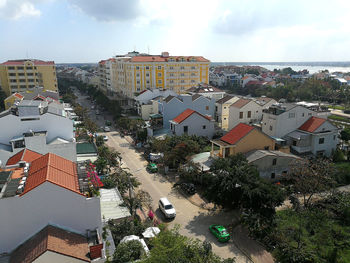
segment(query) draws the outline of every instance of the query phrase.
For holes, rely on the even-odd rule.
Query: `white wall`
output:
[[[262,124],[262,131],[270,136],[281,138],[291,132],[297,129],[311,117],[316,115],[316,113],[302,106],[296,106],[290,110],[283,113],[279,115],[275,115],[266,113],[263,113]],[[294,114],[294,117],[290,117],[289,113]],[[271,130],[270,128],[271,125]]]
[[[45,182],[22,196],[18,196],[0,199],[0,215],[0,248],[0,253],[5,252],[9,252],[38,232],[49,223],[71,231],[80,233],[85,235],[87,229],[94,229],[98,228],[101,232],[102,221],[101,223],[100,199],[96,197],[92,198],[88,198],[56,185],[49,182]]]
[[[234,127],[240,123],[243,123],[248,124],[252,121],[261,120],[262,116],[262,107],[253,101],[252,101],[240,108],[235,107],[231,105],[229,108],[228,130],[230,130]],[[240,112],[243,112],[243,117],[242,119],[238,118],[240,117]],[[248,118],[248,114],[249,110],[251,112],[251,116],[252,117]]]
[[[9,144],[9,141],[15,136],[20,136],[24,133],[30,130],[37,131],[47,131],[47,141],[49,142],[57,137],[70,141],[74,138],[73,129],[73,121],[69,118],[56,115],[48,113],[41,115],[31,117],[34,118],[39,118],[39,120],[25,121],[21,121],[22,118],[15,116],[11,114],[0,118],[0,125],[1,129],[0,136],[0,143],[5,144]],[[25,118],[31,118],[29,115]]]
[[[207,137],[210,139],[213,137],[214,133],[214,121],[210,121],[207,119],[195,113],[192,114],[192,115],[179,124],[173,125],[173,130],[177,136],[180,136],[184,134],[184,126],[188,126],[188,135],[194,135]],[[204,130],[203,127],[205,124],[206,128]]]
[[[84,263],[88,261],[85,261],[71,257],[57,253],[51,251],[47,251],[44,253],[35,260],[34,259],[33,263]]]

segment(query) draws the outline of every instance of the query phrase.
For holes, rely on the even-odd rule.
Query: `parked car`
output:
[[[99,110],[96,110],[95,113],[97,115],[99,115],[100,114]]]
[[[104,141],[108,141],[108,136],[104,135],[103,138]]]
[[[174,187],[179,186],[180,186],[182,190],[186,193],[190,195],[194,195],[196,193],[196,189],[194,184],[190,183],[182,182],[183,183],[178,183],[174,184]]]
[[[158,171],[158,168],[156,164],[154,163],[149,163],[146,168],[146,170],[152,173],[154,173]]]
[[[92,105],[91,108],[93,111],[95,109],[95,105]]]
[[[107,120],[105,122],[106,127],[107,126],[111,126],[112,125],[111,121]]]
[[[210,225],[209,228],[210,232],[217,238],[219,242],[225,242],[229,241],[230,237],[230,234],[229,234],[224,226],[220,225],[212,224],[214,225]]]
[[[175,209],[168,199],[165,197],[161,198],[160,197],[159,204],[159,208],[162,212],[166,218],[175,218],[176,214],[176,210]]]
[[[102,129],[106,132],[110,132],[111,131],[110,127],[106,126]]]

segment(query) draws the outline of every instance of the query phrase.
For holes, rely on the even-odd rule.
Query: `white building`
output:
[[[85,197],[84,182],[88,180],[82,179],[76,164],[58,156],[50,153],[37,158],[37,155],[28,152],[23,161],[30,161],[30,165],[13,165],[1,171],[1,179],[3,183],[1,187],[0,200],[0,220],[0,253],[10,252],[37,233],[49,224],[59,226],[76,233],[85,235],[88,230],[102,233],[102,226],[100,206],[100,198],[95,196],[91,197]],[[21,159],[14,156],[9,163],[17,163],[16,160]]]
[[[277,104],[273,105],[267,109],[263,109],[262,124],[262,131],[272,137],[281,138],[291,132],[297,129],[311,117],[317,115],[317,113],[306,108],[302,106],[294,104]]]
[[[45,101],[34,101],[22,100],[16,107],[16,105],[8,110],[0,113],[0,125],[1,129],[0,136],[0,145],[10,146],[10,142],[18,136],[22,136],[23,134],[31,131],[36,132],[46,132],[46,138],[48,143],[54,140],[58,137],[68,141],[73,141],[74,136],[73,129],[73,122],[70,118],[70,114],[66,112],[61,104],[54,102],[49,103]]]
[[[215,102],[215,119],[218,124],[218,126],[222,128],[224,130],[228,130],[229,124],[229,113],[230,105],[231,105],[235,102],[240,99],[240,98],[236,96],[226,95],[226,96],[219,100]]]
[[[200,83],[197,87],[192,87],[186,91],[192,95],[198,94],[209,98],[214,98],[216,102],[217,101],[223,98],[226,94],[226,92],[222,90],[208,84],[204,83]]]
[[[302,155],[306,155],[311,154],[315,156],[325,156],[330,157],[336,149],[338,142],[338,128],[330,123],[328,120],[317,117],[310,117],[306,122],[301,125],[298,129],[286,135],[287,140],[291,146],[291,150],[298,154]]]
[[[250,124],[255,123],[260,121],[262,117],[262,107],[253,100],[240,98],[240,99],[233,103],[229,108],[229,123],[228,128],[229,130],[236,126],[240,123]]]
[[[180,136],[184,134],[202,136],[206,137],[210,139],[213,137],[215,131],[214,128],[214,121],[208,116],[203,115],[195,111],[190,109],[186,109],[185,111],[172,120],[170,120],[170,128],[173,134]]]

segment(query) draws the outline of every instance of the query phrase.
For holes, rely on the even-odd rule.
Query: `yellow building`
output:
[[[1,64],[0,65],[0,88],[6,93],[7,97],[16,92],[24,92],[29,90],[37,86],[43,87],[47,90],[58,91],[57,79],[56,74],[56,67],[54,61],[46,61],[27,59],[22,60],[10,60]]]
[[[169,56],[169,52],[164,52],[160,55],[143,55],[138,54],[131,57],[116,57],[112,67],[111,85],[114,91],[119,92],[129,97],[133,97],[142,91],[148,89],[169,89],[179,93],[183,93],[190,88],[196,86],[200,83],[209,83],[209,67],[210,61],[200,56]]]
[[[223,158],[240,153],[246,153],[253,150],[275,150],[275,141],[270,137],[264,133],[249,125],[242,123],[240,123],[232,129],[225,135],[219,139],[211,141],[212,145],[211,155],[216,156],[223,157]],[[218,146],[220,149],[217,151],[214,150],[214,146]]]

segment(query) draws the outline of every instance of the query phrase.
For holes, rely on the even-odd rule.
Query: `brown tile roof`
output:
[[[299,129],[300,130],[308,132],[313,132],[321,126],[326,120],[327,119],[324,119],[316,117],[312,116],[314,117],[309,118]]]
[[[16,164],[20,161],[25,161],[29,163],[42,156],[42,154],[40,154],[31,150],[25,148],[21,151],[9,158],[7,162],[7,165],[12,165]]]
[[[230,144],[230,145],[234,145],[254,129],[255,128],[251,126],[243,123],[241,123],[237,125],[227,133],[227,134],[220,138],[220,140]]]
[[[71,232],[49,225],[43,229],[21,245],[15,249],[13,253],[11,254],[10,263],[30,263],[34,261],[47,251],[49,251],[60,254],[87,262],[92,262],[88,256],[89,248],[86,237],[75,233]]]
[[[79,190],[78,180],[76,168],[76,164],[75,163],[56,155],[51,153],[49,153],[33,161],[31,164],[25,186],[24,191],[21,195],[25,194],[43,183],[47,181],[72,191],[76,193],[81,194]]]
[[[235,96],[227,95],[226,96],[217,101],[216,103],[221,104],[222,104],[233,98]]]
[[[250,102],[252,101],[248,99],[242,99],[242,98],[236,101],[236,102],[231,105],[231,107],[241,108]]]
[[[203,115],[199,113],[198,112],[191,109],[187,109],[172,120],[177,123],[178,123],[178,124],[182,122],[193,114],[195,113],[199,115],[208,120],[210,120],[212,119],[208,116]]]

